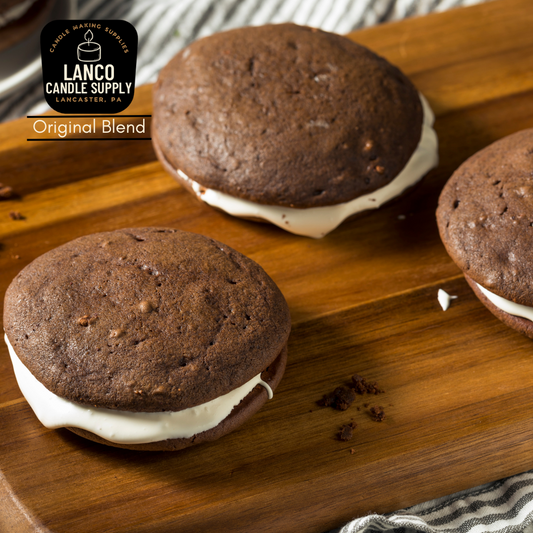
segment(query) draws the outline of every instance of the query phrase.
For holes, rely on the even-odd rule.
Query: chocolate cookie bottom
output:
[[[72,432],[87,439],[110,446],[134,450],[153,451],[175,451],[204,442],[213,441],[236,429],[261,408],[268,398],[268,391],[259,384],[232,410],[231,414],[216,426],[208,430],[188,438],[169,439],[162,441],[138,444],[125,444],[111,442],[89,431],[72,427],[65,428]],[[278,356],[261,374],[261,378],[274,390],[280,382],[286,366],[287,356],[287,346],[285,346]]]
[[[481,302],[486,306],[489,311],[507,326],[523,334],[532,339],[533,339],[533,322],[525,318],[512,315],[500,309],[486,297],[480,289],[477,283],[465,273],[465,279]]]
[[[420,95],[424,116],[419,143],[403,169],[387,184],[369,193],[353,198],[349,198],[335,204],[315,206],[284,206],[280,204],[262,204],[254,202],[251,198],[237,197],[220,190],[209,188],[196,181],[196,176],[191,177],[178,166],[174,165],[167,157],[155,126],[152,132],[153,146],[158,158],[167,172],[171,175],[190,192],[200,200],[214,208],[236,217],[255,221],[268,222],[294,234],[315,238],[322,238],[337,227],[344,221],[355,217],[370,210],[374,210],[400,197],[418,183],[428,171],[438,163],[437,147],[438,141],[433,127],[434,115],[424,97]]]

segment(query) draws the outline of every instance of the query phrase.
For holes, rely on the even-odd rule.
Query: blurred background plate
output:
[[[0,52],[0,98],[4,97],[12,93],[22,86],[38,78],[41,72],[40,37],[40,32],[36,32],[26,39],[17,44],[12,47]],[[58,19],[70,19],[75,17],[77,9],[77,0],[59,0],[55,5],[47,18],[46,22]]]

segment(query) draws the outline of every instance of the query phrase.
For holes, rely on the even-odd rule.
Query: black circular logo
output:
[[[55,20],[47,24],[41,32],[41,46],[44,96],[49,106],[56,111],[65,114],[81,113],[86,114],[109,114],[121,112],[127,108],[132,101],[134,93],[138,36],[136,30],[129,22],[121,20],[93,20],[89,21]]]

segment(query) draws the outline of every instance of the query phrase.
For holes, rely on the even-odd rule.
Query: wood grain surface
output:
[[[530,441],[533,431],[533,346],[530,340],[506,328],[478,302],[439,241],[434,214],[440,189],[455,168],[471,154],[502,136],[533,125],[533,12],[529,0],[498,0],[484,4],[364,30],[350,35],[400,66],[428,98],[437,115],[441,163],[411,194],[383,209],[346,223],[321,241],[295,236],[272,226],[234,219],[198,202],[162,170],[148,141],[67,142],[26,142],[31,135],[31,118],[0,125],[0,181],[13,186],[18,196],[0,203],[0,293],[1,297],[17,272],[40,254],[80,235],[127,226],[160,225],[198,232],[223,241],[260,263],[281,288],[290,306],[293,322],[287,371],[274,398],[242,428],[216,442],[175,453],[132,452],[100,446],[62,430],[47,430],[40,425],[17,389],[5,344],[0,347],[0,532],[92,533],[175,532],[322,532],[368,512],[388,512],[530,469],[533,463]],[[318,407],[315,402],[356,373],[379,383],[386,393],[358,399],[347,412]],[[151,87],[140,87],[127,114],[151,114]],[[358,425],[350,442],[336,440],[337,429],[353,419]],[[439,287],[458,297],[444,313],[436,298]],[[378,424],[369,417],[370,406],[383,406],[387,418]],[[24,220],[11,220],[10,211],[22,212]]]

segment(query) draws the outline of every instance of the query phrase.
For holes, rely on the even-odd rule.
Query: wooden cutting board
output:
[[[139,453],[104,447],[79,438],[65,430],[45,430],[35,418],[16,386],[5,345],[0,346],[0,531],[75,533],[114,532],[322,532],[370,511],[384,513],[530,469],[533,462],[533,343],[500,324],[476,299],[439,241],[434,215],[439,191],[454,169],[469,156],[495,139],[533,125],[533,15],[529,0],[502,0],[360,31],[350,36],[398,64],[428,98],[437,115],[441,163],[411,195],[377,212],[345,224],[321,241],[296,236],[270,226],[234,219],[197,202],[168,176],[156,160],[149,141],[63,142],[31,142],[31,118],[0,125],[0,181],[13,186],[19,196],[0,203],[0,296],[20,269],[42,253],[80,235],[127,226],[160,225],[198,232],[219,239],[259,262],[279,285],[290,305],[293,322],[287,372],[273,400],[239,430],[216,442],[175,453]],[[383,395],[362,397],[346,412],[316,406],[316,401],[357,372],[387,390]],[[127,114],[151,114],[151,87],[141,87]],[[350,442],[336,440],[338,428],[353,419],[358,425]],[[444,313],[436,300],[439,287],[458,297]],[[382,406],[387,418],[378,424],[369,417],[370,406]],[[23,213],[25,220],[10,220],[10,211]]]

